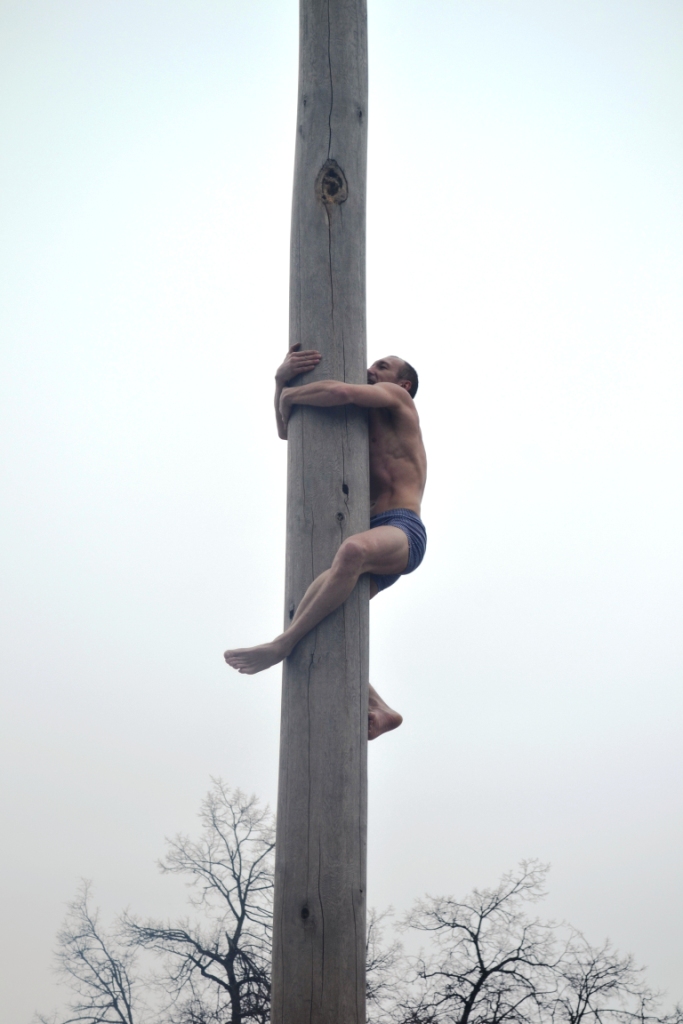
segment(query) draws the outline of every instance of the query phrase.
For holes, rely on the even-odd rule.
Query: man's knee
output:
[[[342,574],[347,575],[360,575],[363,570],[367,552],[364,543],[356,536],[351,536],[344,541],[338,550],[332,567]]]

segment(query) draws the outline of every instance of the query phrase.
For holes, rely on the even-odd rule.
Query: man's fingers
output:
[[[314,369],[322,359],[322,355],[317,350],[308,350],[300,351],[301,347],[301,343],[296,343],[290,349],[282,367],[283,371],[287,375],[286,379],[290,380],[295,376],[302,374]]]
[[[294,354],[297,353],[302,356],[310,356],[321,357],[321,353],[316,350],[307,350],[301,351],[301,343],[296,343],[291,346],[289,350],[290,354]]]
[[[319,353],[306,351],[308,352],[293,353],[292,357],[292,362],[299,364],[302,363],[316,363],[320,361],[321,357]]]

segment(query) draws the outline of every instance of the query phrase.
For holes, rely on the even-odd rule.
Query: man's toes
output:
[[[238,670],[245,663],[245,659],[234,652],[228,651],[224,653],[224,658],[228,665]]]

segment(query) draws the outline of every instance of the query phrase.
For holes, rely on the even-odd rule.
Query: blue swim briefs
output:
[[[407,535],[409,546],[409,556],[408,563],[403,573],[394,575],[380,575],[372,574],[379,591],[383,590],[392,585],[403,575],[413,572],[421,563],[425,554],[427,539],[425,527],[419,516],[411,510],[403,508],[389,510],[370,517],[370,529],[380,526],[392,526],[400,529]]]

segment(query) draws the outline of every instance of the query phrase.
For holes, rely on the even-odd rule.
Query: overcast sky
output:
[[[425,891],[462,895],[531,856],[552,862],[547,913],[568,919],[596,943],[607,936],[648,966],[650,982],[683,999],[683,791],[681,601],[683,5],[671,0],[370,0],[368,303],[370,360],[395,352],[416,364],[430,475],[424,509],[430,544],[423,567],[372,603],[371,680],[406,719],[403,728],[370,746],[369,900],[402,909]],[[3,888],[1,1024],[21,1024],[60,1001],[50,963],[55,934],[81,875],[92,879],[106,918],[125,908],[166,917],[184,908],[185,888],[155,870],[165,835],[197,828],[196,813],[212,774],[275,803],[280,671],[243,678],[225,667],[222,650],[270,639],[281,627],[284,558],[285,446],[276,436],[271,407],[272,375],[287,346],[288,245],[295,116],[298,18],[295,0],[4,0],[0,6],[2,438]]]

